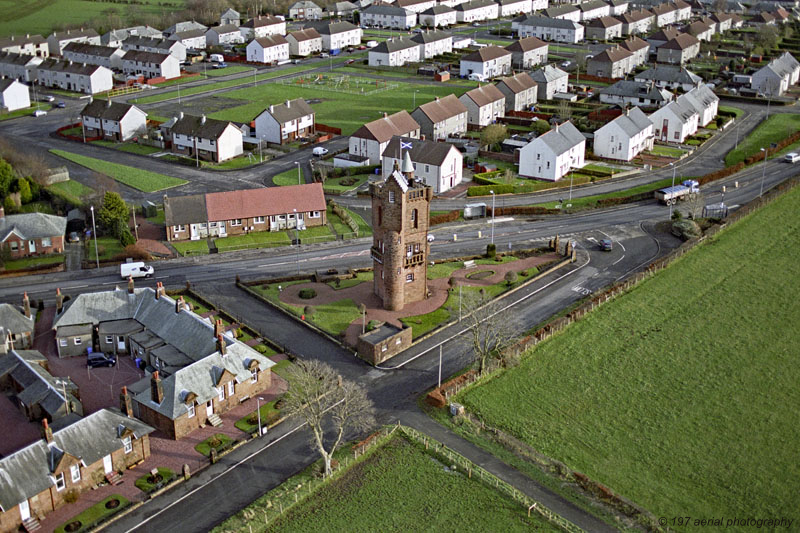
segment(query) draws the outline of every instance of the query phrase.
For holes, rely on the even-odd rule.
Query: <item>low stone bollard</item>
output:
[[[190,468],[188,464],[184,464],[182,468],[182,469],[184,480],[188,480],[191,476],[190,472]]]

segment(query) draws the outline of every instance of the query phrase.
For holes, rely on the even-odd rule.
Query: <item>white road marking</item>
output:
[[[624,259],[625,255],[623,254],[618,260],[613,263],[612,262],[612,267],[613,266],[620,262]]]

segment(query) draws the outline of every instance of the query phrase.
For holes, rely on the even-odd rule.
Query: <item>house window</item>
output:
[[[261,216],[257,217],[256,216],[253,223],[262,224],[265,222],[265,217]]]
[[[418,228],[418,222],[417,209],[413,209],[411,212],[411,221],[414,228]]]
[[[73,483],[80,481],[81,477],[80,469],[80,465],[76,464],[70,467],[70,469],[71,479]]]
[[[188,418],[191,418],[195,417],[196,412],[195,411],[195,406],[193,402],[187,406],[188,414]]]
[[[410,273],[406,275],[406,282],[408,283],[413,282],[414,278],[414,274],[412,273]]]
[[[113,337],[112,335],[108,335],[105,337],[105,341],[108,345],[109,344],[113,343]]]
[[[130,436],[127,436],[122,439],[123,445],[123,450],[125,454],[131,453],[133,448],[132,447],[132,441]]]
[[[539,160],[540,160],[541,156],[542,155],[537,153],[536,159]]]
[[[396,341],[396,345],[400,345],[402,341],[400,338],[397,338]]]
[[[381,350],[383,352],[387,351],[388,350],[388,346],[386,345],[382,345]]]
[[[82,343],[82,339],[80,337],[76,337],[75,339],[74,337],[74,345],[81,345]]]
[[[309,218],[320,218],[321,214],[320,211],[313,211],[309,214]]]
[[[68,341],[69,340],[61,338],[63,339],[59,339],[59,344],[61,347],[65,347],[68,346]]]
[[[225,400],[225,389],[224,385],[218,389],[218,399],[221,401]]]
[[[251,371],[251,382],[253,383],[257,383],[258,379],[258,369],[255,369]]]
[[[546,164],[546,168],[548,169],[550,168],[550,164],[549,160]]]
[[[51,238],[42,238],[41,241],[41,246],[44,247],[48,247],[52,246]]]
[[[10,247],[11,251],[17,251],[18,249],[18,242],[16,241],[10,241]]]
[[[61,491],[65,488],[65,484],[64,475],[63,473],[59,473],[55,478],[55,484],[57,491]]]
[[[228,396],[230,397],[234,395],[235,391],[235,383],[234,381],[230,381],[228,384]]]
[[[241,226],[242,224],[242,220],[240,219],[234,219],[231,221],[231,225],[234,226]]]
[[[389,195],[388,199],[389,203],[394,203],[395,201],[395,192],[393,191],[389,191]]]
[[[674,134],[674,138],[677,140],[679,140],[679,132],[676,131]]]

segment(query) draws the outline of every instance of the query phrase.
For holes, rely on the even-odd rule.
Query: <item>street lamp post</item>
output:
[[[260,437],[263,434],[262,429],[261,417],[260,410],[260,401],[264,401],[262,397],[257,397],[257,406],[258,428],[258,433]]]
[[[492,214],[491,239],[491,243],[494,244],[494,236],[495,214],[495,196],[496,198],[495,191],[491,190],[489,191],[492,196]]]
[[[296,262],[297,274],[300,275],[299,264],[299,247],[300,243],[299,236],[298,225],[297,210],[296,207],[293,211],[295,220],[296,248]]]
[[[673,188],[675,183],[676,169],[674,163],[670,163],[670,167],[671,166],[673,170],[672,181],[672,186]],[[669,201],[670,211],[669,210],[670,220],[672,217],[673,211],[674,199],[670,199]]]
[[[764,163],[762,166],[762,178],[760,186],[760,191],[759,196],[760,198],[763,194],[764,183],[765,177],[766,167],[768,155],[767,149],[763,148],[762,147],[760,151],[764,152]]]
[[[97,245],[97,240],[95,220],[94,211],[94,207],[90,206],[91,215],[92,215],[93,234],[95,246],[96,264],[97,269],[99,269],[99,255]]]
[[[295,164],[297,165],[298,175],[298,185],[301,185],[301,169],[300,164],[302,164],[298,161],[296,161]]]
[[[570,181],[569,198],[568,202],[571,204],[572,191],[573,183],[573,173],[574,172],[570,171]]]
[[[415,99],[416,101],[416,93],[420,92],[418,91],[420,90],[415,90],[413,94],[413,103],[412,108],[416,109]]]

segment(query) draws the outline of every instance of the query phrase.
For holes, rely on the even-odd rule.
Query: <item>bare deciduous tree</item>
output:
[[[486,369],[488,362],[492,357],[501,358],[503,350],[512,344],[516,337],[516,332],[512,324],[509,310],[503,310],[502,303],[483,294],[470,291],[464,291],[461,305],[469,328],[462,338],[468,349],[473,351],[474,357],[481,375]]]
[[[296,415],[306,422],[312,434],[311,442],[324,460],[325,476],[330,475],[332,457],[347,431],[363,431],[370,428],[374,422],[374,407],[362,387],[348,380],[343,380],[328,364],[313,361],[298,361],[288,372],[291,386],[284,397],[285,408],[288,413]]]

